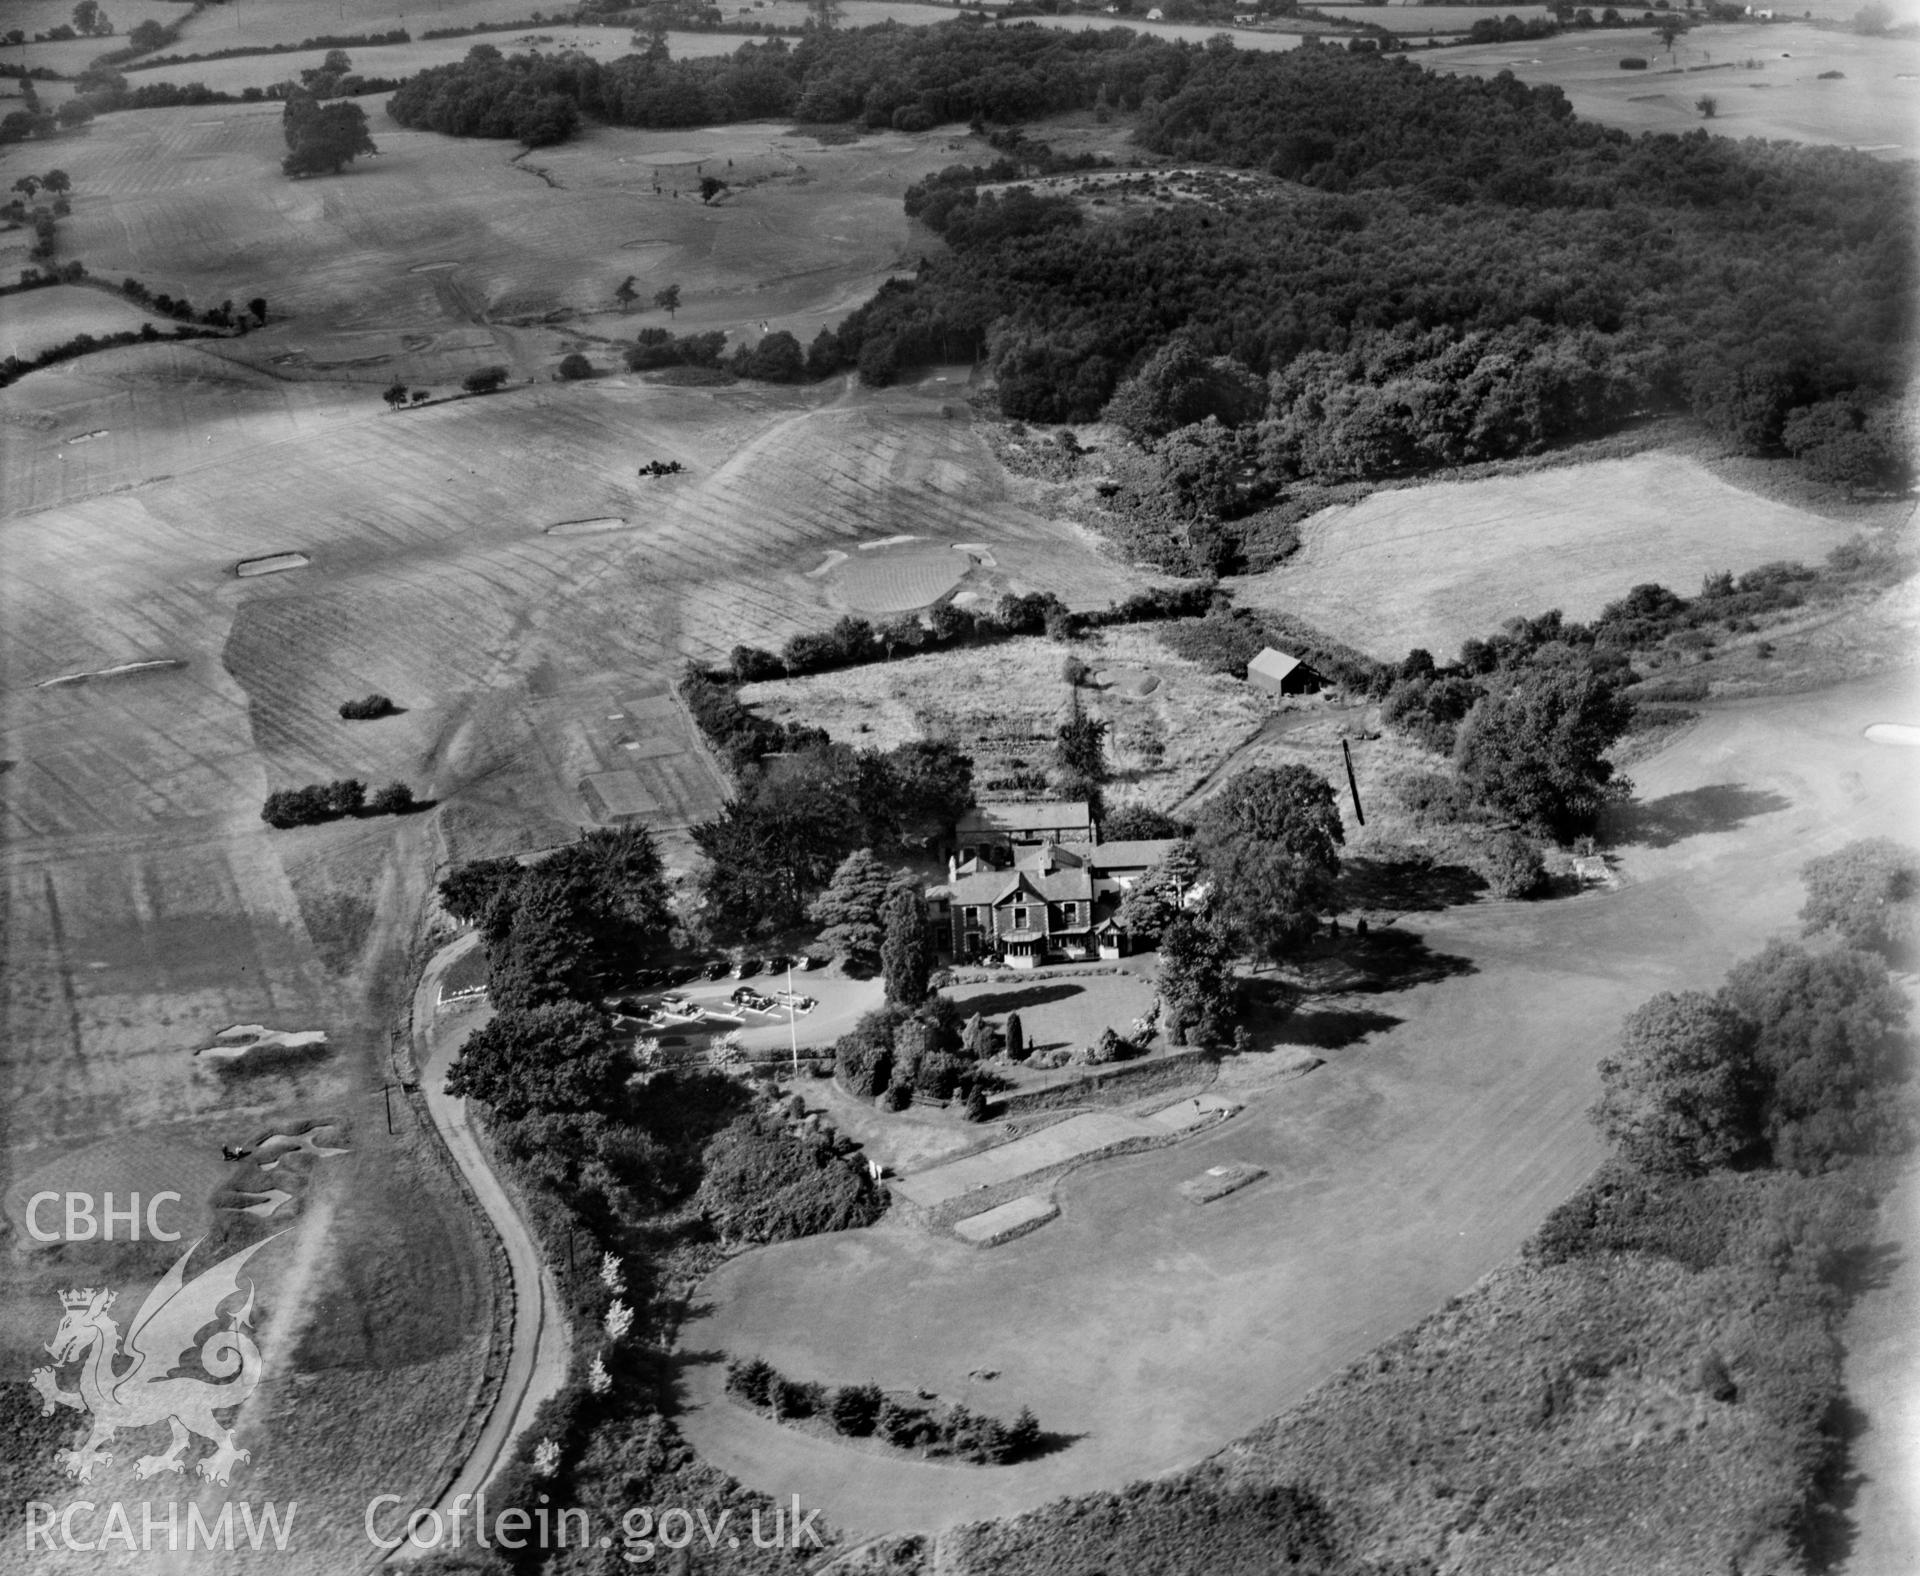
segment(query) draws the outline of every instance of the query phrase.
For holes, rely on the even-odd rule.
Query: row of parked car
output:
[[[789,970],[805,971],[822,967],[829,960],[813,954],[802,954],[797,956],[775,955],[767,958],[747,957],[738,959],[712,958],[702,963],[639,970],[632,983],[640,990],[657,990],[728,978],[739,980],[764,975],[784,974]]]

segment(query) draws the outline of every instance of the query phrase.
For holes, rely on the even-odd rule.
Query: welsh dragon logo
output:
[[[166,1452],[141,1456],[134,1466],[141,1480],[163,1471],[184,1472],[183,1456],[195,1435],[212,1442],[217,1449],[194,1465],[197,1475],[225,1485],[235,1464],[251,1458],[213,1414],[239,1405],[255,1391],[263,1371],[260,1353],[249,1332],[254,1301],[252,1283],[248,1281],[246,1301],[197,1346],[198,1362],[213,1381],[172,1372],[193,1354],[200,1330],[221,1320],[220,1306],[240,1290],[240,1270],[273,1236],[225,1258],[187,1282],[185,1264],[204,1238],[194,1241],[146,1296],[124,1337],[109,1312],[117,1297],[110,1290],[87,1288],[60,1293],[64,1314],[48,1350],[54,1365],[33,1370],[30,1380],[43,1399],[42,1416],[62,1407],[90,1412],[93,1426],[83,1445],[56,1452],[55,1464],[83,1483],[114,1457],[101,1448],[119,1432],[168,1422],[173,1438]],[[62,1390],[57,1384],[57,1370],[77,1361],[81,1363],[77,1390]]]

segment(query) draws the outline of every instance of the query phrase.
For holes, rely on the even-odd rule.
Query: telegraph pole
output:
[[[1364,828],[1365,822],[1349,747],[1346,739],[1342,737],[1341,744],[1347,777],[1358,824]]]

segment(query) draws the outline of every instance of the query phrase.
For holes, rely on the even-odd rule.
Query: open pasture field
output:
[[[347,46],[354,70],[366,77],[403,78],[428,68],[461,61],[475,45],[485,43],[509,54],[537,51],[549,54],[578,52],[604,64],[634,52],[631,30],[589,26],[541,25],[523,31],[426,39],[419,28],[409,43]],[[320,67],[328,51],[317,48],[141,68],[132,62],[128,80],[136,86],[149,81],[199,82],[216,91],[238,94],[248,87],[264,88],[298,78],[302,70]],[[753,35],[671,31],[668,46],[675,60],[731,54]],[[384,97],[364,99],[375,130],[390,124],[380,110]],[[238,44],[214,45],[191,39],[155,58],[194,49],[238,48]],[[299,37],[335,30],[318,27]]]
[[[954,138],[886,133],[831,149],[769,123],[666,134],[597,127],[570,144],[516,160],[517,144],[402,131],[368,100],[378,152],[337,178],[289,181],[277,169],[284,150],[278,105],[215,106],[111,115],[58,148],[76,187],[73,216],[62,226],[61,256],[79,256],[102,277],[137,276],[154,288],[202,302],[267,295],[275,313],[301,319],[247,340],[247,355],[380,379],[406,370],[409,339],[563,310],[591,316],[575,326],[610,338],[669,321],[658,311],[617,312],[612,292],[631,274],[644,302],[667,282],[681,285],[684,307],[672,327],[758,333],[761,322],[811,337],[822,321],[836,320],[913,255],[900,197],[905,185],[953,159]],[[710,208],[690,195],[702,161],[738,188]],[[543,333],[527,348],[528,370],[549,370],[561,341]],[[480,351],[428,364],[429,376],[485,364]],[[492,358],[518,360],[505,344]]]
[[[1051,767],[1054,731],[1067,714],[1071,695],[1061,672],[1068,657],[1077,657],[1098,671],[1136,668],[1161,680],[1149,692],[1135,695],[1125,683],[1081,687],[1080,700],[1087,714],[1108,722],[1109,798],[1114,802],[1141,802],[1165,809],[1184,797],[1260,724],[1261,703],[1243,684],[1170,654],[1145,631],[1121,627],[1063,645],[1036,636],[940,652],[811,677],[747,685],[741,697],[773,718],[817,726],[883,749],[920,737],[952,738],[974,758],[976,788],[983,800],[1031,797],[1027,791],[995,785],[1015,772]]]
[[[1856,836],[1901,833],[1920,787],[1920,757],[1866,740],[1867,724],[1920,709],[1912,675],[1781,701],[1746,702],[1713,712],[1683,744],[1635,766],[1642,801],[1684,803],[1708,786],[1741,786],[1749,810],[1716,818],[1667,846],[1625,846],[1621,890],[1544,904],[1484,903],[1400,920],[1450,963],[1450,977],[1374,997],[1340,1044],[1312,1043],[1327,1063],[1306,1077],[1276,1083],[1262,1054],[1228,1059],[1216,1090],[1246,1104],[1233,1120],[1176,1148],[1094,1164],[1059,1184],[1060,1219],[986,1255],[897,1222],[747,1253],[707,1279],[700,1294],[713,1310],[685,1329],[688,1350],[760,1353],[782,1370],[840,1384],[856,1377],[954,1395],[990,1413],[1031,1405],[1046,1428],[1077,1436],[1069,1447],[1012,1473],[970,1473],[921,1462],[877,1460],[775,1426],[723,1402],[719,1364],[689,1368],[683,1431],[709,1461],[753,1485],[781,1485],[851,1529],[925,1529],[1032,1507],[1061,1494],[1113,1487],[1192,1462],[1256,1425],[1505,1259],[1600,1158],[1583,1112],[1597,1091],[1596,1065],[1626,1012],[1655,991],[1699,987],[1794,921],[1801,863]],[[1262,1165],[1266,1180],[1195,1211],[1178,1187],[1213,1164]]]
[[[153,316],[122,298],[82,287],[59,286],[7,297],[0,307],[0,358],[17,355],[27,360],[84,332],[100,336],[138,328],[144,322],[153,320]]]
[[[1656,582],[1689,596],[1710,571],[1740,572],[1779,558],[1817,561],[1854,533],[1844,524],[1730,487],[1689,458],[1655,453],[1459,483],[1436,483],[1374,493],[1356,506],[1325,509],[1301,525],[1301,550],[1278,569],[1234,583],[1243,605],[1283,608],[1330,629],[1373,656],[1396,661],[1415,645],[1448,659],[1466,638],[1487,634],[1508,618],[1558,607],[1571,618],[1589,619],[1637,583]]]
[[[1314,7],[1329,17],[1342,21],[1371,24],[1397,34],[1418,35],[1455,35],[1467,33],[1477,21],[1489,19],[1502,20],[1511,15],[1523,21],[1549,18],[1553,12],[1545,5],[1522,5],[1492,8],[1476,5],[1430,5],[1390,3],[1383,5],[1328,4]]]
[[[1846,146],[1900,158],[1920,153],[1920,41],[1873,38],[1791,24],[1701,26],[1680,38],[1670,56],[1651,29],[1575,30],[1544,40],[1448,49],[1424,61],[1434,70],[1490,76],[1506,69],[1528,84],[1556,83],[1580,116],[1635,132],[1686,132],[1703,127],[1716,135]],[[1716,99],[1716,115],[1709,124],[1694,105],[1704,95]],[[1621,70],[1617,62],[1627,55],[1648,59],[1647,70]],[[1820,80],[1830,70],[1844,73],[1840,79]]]

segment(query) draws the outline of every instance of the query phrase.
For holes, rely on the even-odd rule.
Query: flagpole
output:
[[[797,1051],[797,1014],[796,999],[793,982],[793,972],[792,959],[790,955],[787,968],[788,982],[788,1006],[790,1034],[790,1044],[792,1055],[792,1075],[796,1082],[799,1075]]]

